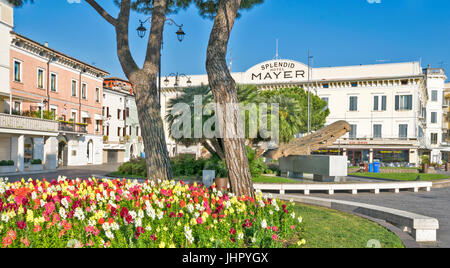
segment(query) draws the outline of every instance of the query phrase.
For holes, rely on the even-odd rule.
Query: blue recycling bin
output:
[[[374,174],[375,173],[380,173],[380,166],[381,168],[380,162],[377,162],[373,163]]]
[[[374,163],[370,163],[369,166],[369,173],[374,173]]]

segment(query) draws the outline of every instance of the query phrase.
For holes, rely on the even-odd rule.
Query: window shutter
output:
[[[374,106],[373,110],[376,111],[378,111],[379,105],[379,98],[378,96],[374,96]]]
[[[380,110],[385,111],[387,110],[387,96],[382,96],[382,109]]]

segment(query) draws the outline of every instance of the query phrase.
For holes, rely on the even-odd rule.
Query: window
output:
[[[381,139],[382,137],[382,125],[380,124],[374,124],[373,127],[373,138],[377,139]]]
[[[44,70],[42,69],[38,69],[37,76],[37,87],[41,89],[45,88],[44,87]]]
[[[395,98],[395,107],[396,111],[407,110],[412,110],[412,95],[396,95]]]
[[[431,112],[431,122],[432,124],[436,124],[437,122],[437,112]]]
[[[129,134],[131,137],[132,133],[132,128],[133,127],[129,126]]]
[[[130,116],[130,110],[127,106],[126,111],[126,117],[129,118]]]
[[[57,90],[57,74],[53,73],[52,73],[50,78],[51,80],[50,89],[52,92],[56,92]]]
[[[354,82],[356,83],[352,83],[351,86],[354,87],[358,87],[358,83]]]
[[[139,127],[136,127],[136,136],[140,136],[139,131]]]
[[[356,139],[357,137],[357,125],[351,125],[351,129],[349,134],[349,138],[352,139]]]
[[[329,107],[329,98],[328,97],[324,97],[320,99],[322,99],[322,101],[326,102],[326,108],[324,109],[328,109]]]
[[[107,109],[107,114],[106,114],[109,119],[110,115],[110,110],[108,106],[107,108],[106,111]]]
[[[407,139],[408,137],[408,125],[406,124],[400,124],[399,127],[399,138],[402,139]]]
[[[437,145],[438,143],[438,134],[436,133],[431,133],[431,144],[433,145]]]
[[[17,101],[14,101],[13,110],[13,114],[17,115],[21,114],[21,102]]]
[[[325,84],[324,83],[323,88],[328,89],[329,88],[329,84]]]
[[[374,96],[374,105],[373,110],[376,111],[386,111],[387,105],[387,96]],[[381,100],[381,108],[380,105],[380,98]]]
[[[53,106],[53,104],[50,108],[50,110],[52,113],[54,117],[55,120],[58,116],[58,111],[57,113],[58,108],[57,106]]]
[[[408,85],[409,84],[408,80],[402,80],[401,83],[401,85]]]
[[[100,101],[100,90],[101,89],[97,88],[95,90],[95,100],[98,104]]]
[[[82,99],[86,100],[87,98],[87,85],[88,84],[84,83],[82,85],[81,91],[81,95]]]
[[[71,116],[71,118],[73,122],[77,122],[77,112],[76,111],[72,111]]]
[[[121,129],[119,126],[118,129],[117,136],[120,137],[121,137]]]
[[[71,88],[72,96],[75,97],[77,96],[77,81],[73,80],[72,81],[72,86]]]
[[[349,110],[352,111],[357,111],[358,109],[358,97],[356,96],[352,96],[350,97]]]
[[[19,82],[23,81],[22,80],[22,62],[18,61],[14,61],[14,81]]]
[[[438,100],[438,91],[436,90],[432,90],[431,99],[433,102],[437,102]]]
[[[121,111],[122,110],[118,109],[117,114],[117,119],[120,120]]]

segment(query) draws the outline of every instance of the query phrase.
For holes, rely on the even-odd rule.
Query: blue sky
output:
[[[244,12],[242,18],[238,20],[232,34],[229,48],[230,56],[233,60],[233,71],[243,71],[260,62],[272,59],[275,55],[275,42],[279,39],[279,57],[305,62],[307,57],[307,50],[311,49],[315,67],[370,64],[383,62],[422,61],[422,66],[444,67],[450,70],[450,1],[445,0],[267,0],[262,4],[257,6],[248,12]],[[115,35],[112,27],[107,23],[87,4],[82,0],[80,4],[70,4],[71,0],[36,0],[34,5],[29,4],[15,11],[15,23],[17,32],[42,43],[49,42],[50,47],[106,70],[115,76],[124,77],[115,50]],[[206,74],[205,65],[206,49],[212,25],[212,21],[200,17],[196,8],[192,7],[170,17],[185,25],[184,29],[187,35],[183,43],[177,42],[174,26],[167,26],[164,34],[163,67],[163,75],[176,72],[188,74]],[[139,64],[143,62],[146,45],[146,40],[138,38],[135,30],[138,26],[138,19],[145,19],[145,15],[133,14],[131,20],[131,43],[134,57]],[[115,15],[119,11],[110,0],[98,0],[106,9]]]

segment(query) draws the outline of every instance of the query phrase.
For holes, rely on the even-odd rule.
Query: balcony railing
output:
[[[85,125],[81,125],[76,123],[68,122],[59,122],[59,131],[66,132],[80,133],[87,134],[87,126]]]
[[[5,114],[0,114],[0,127],[3,128],[15,129],[24,130],[41,131],[50,132],[58,132],[58,122],[50,120],[45,120],[36,118],[13,115]]]

